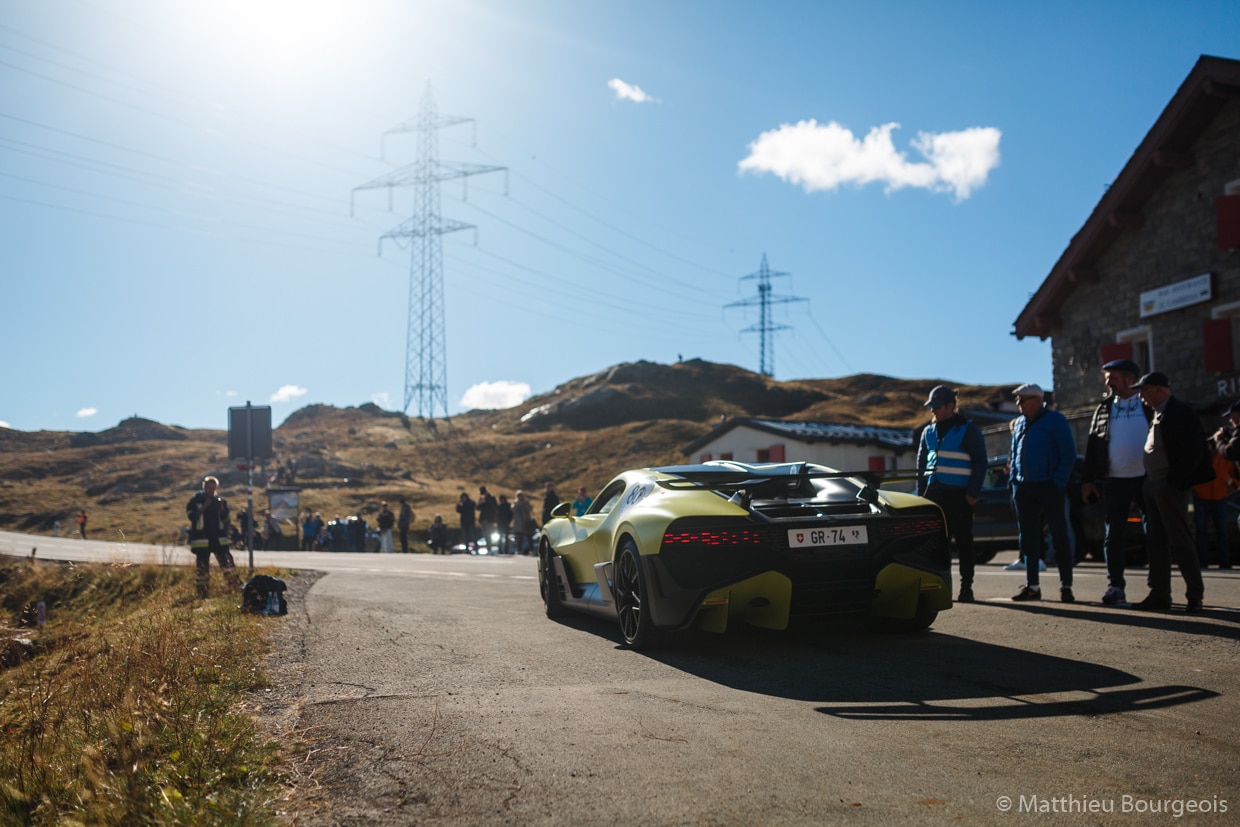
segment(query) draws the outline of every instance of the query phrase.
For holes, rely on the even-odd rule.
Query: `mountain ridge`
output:
[[[520,487],[539,497],[548,481],[567,499],[579,484],[594,492],[621,469],[684,462],[683,448],[729,417],[750,417],[911,428],[924,424],[928,415],[923,403],[930,388],[942,383],[958,388],[963,409],[990,410],[1009,400],[1011,386],[974,386],[939,379],[903,379],[862,373],[834,379],[778,380],[737,367],[694,359],[668,364],[641,361],[621,364],[570,380],[509,409],[469,411],[443,420],[421,419],[366,403],[352,408],[313,403],[293,412],[272,432],[276,456],[255,478],[255,505],[261,511],[266,501],[264,485],[300,485],[301,505],[322,513],[325,518],[377,511],[379,502],[406,496],[417,513],[415,532],[419,538],[435,512],[455,525],[454,504],[462,490],[475,497],[479,485],[510,496]],[[100,432],[0,431],[0,529],[50,534],[57,519],[67,534],[79,509],[88,511],[90,537],[172,544],[184,521],[184,504],[207,473],[217,475],[235,514],[245,502],[249,475],[227,457],[227,430],[187,429],[134,416]],[[286,537],[298,530],[285,525]]]

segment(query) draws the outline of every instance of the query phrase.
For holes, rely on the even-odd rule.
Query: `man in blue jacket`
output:
[[[932,421],[923,429],[917,455],[917,492],[939,505],[943,513],[950,539],[955,541],[958,554],[961,586],[957,602],[974,602],[972,586],[975,569],[975,558],[973,546],[973,508],[980,494],[987,467],[987,454],[983,435],[976,424],[957,412],[957,394],[953,389],[940,385],[932,390],[925,405],[932,413]]]
[[[1041,599],[1038,562],[1043,558],[1043,539],[1042,526],[1045,521],[1056,549],[1070,550],[1065,504],[1066,488],[1076,460],[1076,449],[1070,425],[1062,414],[1047,407],[1044,401],[1044,392],[1038,385],[1029,383],[1012,391],[1021,414],[1014,422],[1010,452],[1011,474],[1018,527],[1020,550],[1026,561],[1026,585],[1012,599],[1016,601],[1035,601]],[[1055,556],[1060,575],[1060,594],[1062,602],[1073,602],[1073,553],[1060,553]]]

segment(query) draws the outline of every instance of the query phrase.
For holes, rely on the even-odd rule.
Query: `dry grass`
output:
[[[277,823],[272,806],[280,792],[274,771],[275,751],[239,707],[246,693],[265,683],[257,665],[264,649],[260,619],[238,613],[236,596],[200,601],[193,598],[193,570],[188,567],[125,567],[52,564],[0,558],[1,625],[34,639],[33,655],[0,673],[0,823],[128,825],[138,824],[251,825]],[[40,630],[13,628],[33,621],[32,605],[40,599],[48,605],[48,623]]]

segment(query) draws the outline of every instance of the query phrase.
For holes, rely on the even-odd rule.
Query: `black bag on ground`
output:
[[[244,584],[242,592],[243,601],[241,607],[241,611],[258,614],[287,615],[287,604],[284,596],[287,586],[283,580],[269,575],[257,575],[252,577]]]

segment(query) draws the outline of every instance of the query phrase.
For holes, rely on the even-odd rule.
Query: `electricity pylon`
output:
[[[438,115],[429,82],[415,118],[388,129],[381,138],[381,158],[387,135],[411,132],[417,133],[417,160],[413,163],[357,187],[352,191],[387,187],[390,207],[394,187],[414,186],[413,216],[378,239],[381,255],[383,239],[411,239],[410,271],[404,399],[405,413],[416,398],[418,416],[433,419],[437,410],[447,419],[446,348],[442,235],[476,226],[441,216],[439,183],[484,173],[506,170],[506,167],[440,161],[438,157],[438,129],[473,122],[472,118]]]
[[[776,324],[771,320],[771,305],[798,302],[808,302],[807,298],[792,296],[782,296],[772,293],[771,278],[790,276],[787,272],[771,271],[768,266],[766,254],[764,252],[758,272],[741,277],[741,281],[756,279],[758,284],[758,296],[725,305],[725,308],[758,306],[760,310],[759,322],[741,331],[742,333],[757,332],[760,337],[760,371],[763,375],[774,377],[774,332],[791,329],[788,325]]]

